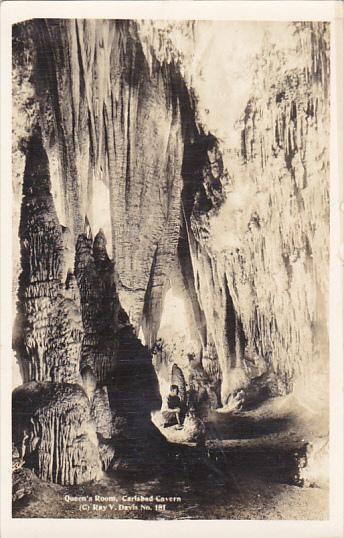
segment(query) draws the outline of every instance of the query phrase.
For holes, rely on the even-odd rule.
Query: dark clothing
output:
[[[177,396],[169,395],[167,401],[168,407],[169,409],[173,409],[180,408],[181,406],[181,402],[179,397]]]
[[[165,427],[174,425],[178,423],[176,416],[176,413],[172,410],[179,408],[180,410],[179,417],[182,424],[185,418],[186,410],[184,405],[182,405],[180,398],[176,395],[169,395],[167,399],[168,410],[163,411],[163,415],[165,422]]]
[[[164,426],[165,428],[168,427],[178,424],[178,423],[175,412],[171,410],[166,410],[162,412],[162,414],[164,421]]]

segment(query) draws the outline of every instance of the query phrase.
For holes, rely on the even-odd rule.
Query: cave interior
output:
[[[13,450],[19,467],[31,469],[40,480],[64,486],[77,486],[107,476],[161,476],[187,469],[188,480],[203,484],[203,479],[231,491],[233,469],[244,469],[248,476],[301,486],[308,482],[309,447],[314,443],[313,426],[319,415],[300,413],[297,387],[313,370],[317,376],[328,345],[323,319],[326,302],[326,284],[300,292],[300,278],[312,284],[317,279],[316,236],[311,205],[316,192],[326,206],[326,192],[306,183],[312,181],[311,162],[317,150],[323,161],[322,172],[326,174],[326,155],[313,143],[318,129],[324,128],[328,96],[327,73],[326,25],[316,24],[297,28],[311,41],[306,66],[281,75],[266,98],[274,123],[272,130],[266,127],[268,112],[254,100],[249,101],[243,115],[239,149],[228,154],[224,142],[198,122],[198,98],[184,79],[177,59],[160,61],[152,49],[149,57],[137,26],[133,21],[32,20],[13,26],[13,63],[17,132],[13,143],[15,187],[14,227],[17,231],[14,270],[15,317],[12,342],[18,381],[13,392]],[[235,197],[243,170],[270,185],[267,214],[251,211],[244,234],[235,225],[236,212]],[[160,409],[173,382],[189,407],[182,431],[162,427]],[[277,236],[276,221],[282,213],[279,205],[289,204],[291,218]],[[229,231],[236,239],[219,249],[214,238]],[[236,178],[231,172],[235,162],[241,164]],[[302,323],[310,328],[303,335]],[[316,305],[308,298],[314,293]]]

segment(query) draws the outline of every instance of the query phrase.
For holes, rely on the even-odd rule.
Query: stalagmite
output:
[[[91,406],[91,415],[94,421],[97,433],[101,434],[103,438],[108,439],[112,438],[112,416],[109,404],[109,400],[107,388],[104,386],[95,390]]]
[[[51,187],[48,158],[43,147],[40,134],[38,130],[29,141],[23,187],[23,200],[20,225],[22,271],[19,282],[19,297],[21,304],[21,322],[23,326],[23,340],[17,342],[17,351],[25,373],[24,380],[67,382],[74,382],[78,380],[82,336],[83,332],[80,310],[80,299],[74,276],[70,272],[64,282],[64,252],[62,234],[51,193]]]
[[[115,365],[117,345],[115,337],[117,330],[117,320],[119,304],[114,281],[114,267],[112,262],[109,258],[106,249],[106,239],[103,231],[99,231],[92,243],[92,233],[86,231],[87,235],[83,234],[79,236],[76,246],[75,272],[80,292],[82,316],[85,333],[82,345],[82,366],[89,366],[94,372],[99,381],[105,381],[112,373]]]
[[[13,417],[14,439],[16,446],[22,442],[23,436],[26,432],[26,449],[24,457],[25,465],[33,469],[41,479],[63,484],[78,484],[101,477],[101,465],[99,457],[96,431],[91,419],[89,402],[86,395],[80,386],[64,383],[38,382],[31,382],[17,388],[13,394]]]

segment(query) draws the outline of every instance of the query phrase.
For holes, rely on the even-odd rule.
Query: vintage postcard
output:
[[[3,139],[1,258],[2,262],[2,452],[5,471],[2,516],[2,536],[45,536],[47,524],[51,536],[80,532],[135,536],[139,533],[245,535],[335,537],[340,535],[342,483],[342,296],[343,260],[340,255],[342,140],[341,2],[7,2],[2,6],[4,36],[2,93]]]

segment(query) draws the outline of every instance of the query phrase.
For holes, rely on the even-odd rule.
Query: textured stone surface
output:
[[[296,25],[297,47],[304,52],[303,64],[293,69],[285,69],[282,56],[272,52],[257,59],[254,95],[247,104],[242,123],[240,152],[230,151],[223,155],[229,170],[222,170],[217,146],[207,154],[208,159],[202,173],[207,206],[199,193],[194,207],[190,225],[190,242],[197,293],[207,321],[208,339],[214,343],[218,354],[223,378],[222,389],[223,402],[233,390],[246,386],[249,378],[270,369],[277,374],[273,389],[277,392],[289,392],[298,377],[312,375],[323,368],[328,351],[325,324],[328,271],[328,244],[323,243],[329,232],[329,166],[328,162],[329,110],[328,82],[329,74],[327,25]],[[219,163],[214,177],[214,164]]]
[[[150,68],[142,51],[135,24],[127,21],[97,21],[37,20],[26,23],[15,29],[18,55],[24,50],[29,59],[18,71],[17,77],[30,79],[35,93],[39,98],[41,115],[26,122],[26,132],[20,133],[25,141],[35,120],[39,121],[50,165],[54,172],[54,196],[61,224],[69,228],[75,240],[82,231],[86,215],[94,231],[105,224],[105,230],[116,265],[117,285],[120,299],[137,331],[143,319],[147,340],[154,340],[158,327],[158,321],[165,282],[177,247],[180,221],[181,170],[183,153],[183,141],[179,97],[183,83],[177,70],[170,65],[156,62]],[[17,92],[18,116],[24,124],[24,107]],[[15,151],[19,161],[20,150]],[[14,188],[18,190],[18,178]]]
[[[15,50],[21,51],[21,61],[15,61],[14,82],[23,81],[23,93],[16,92],[15,100],[21,127],[13,150],[20,170],[19,155],[37,118],[35,97],[39,95],[40,125],[50,166],[54,170],[53,193],[61,223],[69,229],[74,242],[83,231],[86,214],[94,230],[98,230],[97,221],[105,215],[106,235],[113,254],[119,298],[136,330],[142,325],[146,343],[154,344],[169,278],[178,280],[175,257],[177,245],[182,277],[205,354],[208,345],[215,346],[224,378],[223,399],[237,385],[245,385],[252,374],[261,374],[272,365],[282,390],[291,390],[292,380],[309,360],[311,355],[325,352],[323,322],[320,312],[325,312],[327,248],[321,241],[328,232],[328,166],[327,162],[329,50],[327,24],[294,24],[293,53],[302,60],[293,68],[285,53],[266,42],[251,69],[253,83],[250,98],[242,111],[242,123],[233,128],[240,132],[241,148],[217,143],[216,137],[199,135],[179,68],[188,69],[188,54],[197,44],[197,28],[189,24],[167,25],[157,34],[154,25],[119,21],[33,21],[15,28]],[[34,95],[30,111],[23,115],[31,91]],[[172,32],[185,52],[184,56],[173,44]],[[244,354],[247,358],[248,373],[242,367]],[[182,185],[181,174],[184,182],[182,211],[180,207]],[[98,211],[100,196],[103,200],[104,212]],[[229,371],[235,369],[236,374],[229,383]],[[208,296],[216,298],[215,308]],[[299,327],[307,327],[301,336]]]
[[[65,280],[63,234],[56,212],[51,192],[51,184],[48,160],[39,133],[32,136],[28,145],[23,187],[23,198],[19,233],[21,248],[21,273],[19,279],[17,329],[15,346],[22,371],[24,381],[44,381],[48,380],[74,382],[78,379],[79,372],[80,354],[83,331],[81,320],[79,292],[73,274],[68,273]]]
[[[108,439],[112,437],[112,416],[109,403],[109,399],[107,390],[108,389],[104,386],[95,390],[95,391],[91,405],[91,415],[94,421],[97,433],[100,433],[103,437]]]
[[[12,485],[12,499],[13,503],[25,497],[27,497],[31,494],[37,479],[34,474],[30,469],[24,468],[19,468],[13,472]]]
[[[114,368],[118,343],[115,338],[118,325],[117,319],[119,307],[119,303],[114,280],[114,267],[107,254],[105,237],[102,231],[99,231],[93,242],[90,227],[85,233],[79,236],[76,244],[75,267],[75,272],[80,292],[82,311],[82,317],[85,334],[82,345],[81,367],[88,366],[93,369],[99,382],[109,378]]]
[[[156,341],[169,286],[184,303],[197,364],[190,366],[186,357],[190,342],[182,335],[162,371],[176,361],[201,401],[206,395],[213,407],[233,401],[233,393],[244,387],[247,400],[300,390],[305,400],[310,398],[308,378],[322,384],[322,400],[326,400],[327,337],[326,326],[328,255],[329,208],[328,159],[329,112],[329,45],[328,24],[292,24],[292,52],[265,43],[249,69],[253,83],[247,103],[236,114],[237,123],[228,127],[240,142],[235,146],[210,134],[206,125],[196,125],[204,105],[188,75],[188,53],[197,51],[203,23],[166,23],[166,32],[155,31],[159,24],[94,20],[37,20],[14,26],[13,88],[15,115],[13,143],[14,231],[19,230],[20,244],[15,237],[14,262],[14,289],[19,291],[14,345],[24,381],[82,382],[93,410],[92,427],[106,439],[110,437],[110,409],[119,423],[123,419],[128,443],[135,454],[151,441],[150,411],[160,407],[160,397],[149,351],[136,339],[140,328],[148,347]],[[103,468],[110,464],[111,449],[101,448]],[[224,125],[234,115],[232,106],[220,113]],[[218,69],[212,85],[222,88],[222,69]],[[185,49],[178,51],[170,39],[172,31]],[[217,116],[210,110],[209,123]],[[164,342],[171,350],[176,342]]]
[[[81,386],[64,383],[62,384],[47,382],[41,383],[31,382],[16,389],[13,394],[13,433],[15,446],[25,446],[22,456],[27,467],[31,467],[41,479],[62,484],[78,484],[101,477],[101,465],[99,457],[97,436],[94,425],[91,419],[89,401]]]

